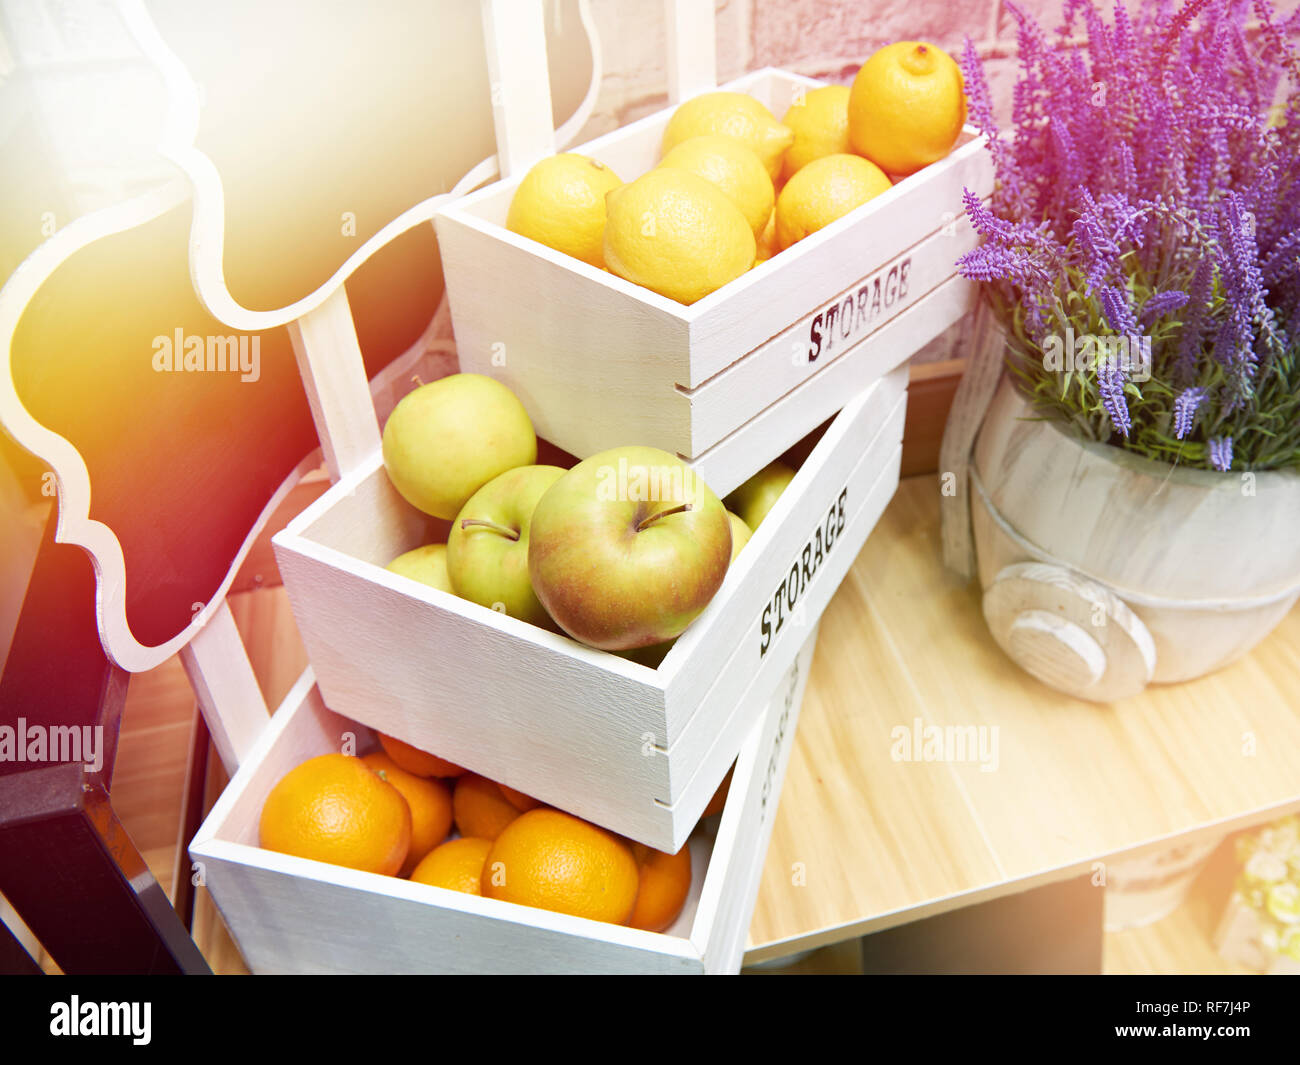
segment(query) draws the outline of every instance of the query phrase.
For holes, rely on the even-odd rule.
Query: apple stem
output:
[[[693,504],[688,502],[649,516],[640,522],[636,528],[637,532],[643,531],[648,526],[659,519],[674,514],[688,512],[693,509]]]
[[[520,537],[519,531],[491,521],[480,519],[462,519],[460,523],[462,530],[474,526],[485,527],[504,536],[513,541],[518,541]]]
[[[425,384],[421,377],[418,373],[413,373],[411,379],[416,386],[421,387]]]

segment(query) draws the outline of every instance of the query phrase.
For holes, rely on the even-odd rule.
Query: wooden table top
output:
[[[1154,687],[1127,701],[1101,706],[1058,694],[1022,672],[1000,652],[984,625],[977,582],[963,583],[943,569],[940,558],[938,480],[933,476],[906,478],[825,614],[750,932],[749,963],[779,957],[1085,872],[1099,876],[1105,859],[1155,848],[1172,837],[1211,838],[1300,808],[1300,606],[1249,656],[1215,674],[1179,685]],[[927,738],[929,728],[984,729],[984,761],[900,761],[901,731]]]

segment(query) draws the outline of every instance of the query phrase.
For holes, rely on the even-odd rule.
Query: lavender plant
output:
[[[1074,424],[1085,435],[1159,460],[1216,470],[1300,467],[1300,65],[1295,44],[1300,13],[1282,20],[1267,0],[1187,0],[1175,11],[1167,0],[1146,4],[1132,17],[1119,1],[1108,22],[1095,0],[1065,0],[1062,25],[1051,35],[1012,2],[1007,5],[1017,22],[1021,74],[1014,88],[1011,136],[1000,137],[983,68],[968,40],[963,59],[971,121],[988,134],[998,180],[990,206],[966,192],[966,211],[984,242],[958,261],[962,275],[980,281],[1008,336],[1007,367],[1040,414]],[[1049,338],[1067,333],[1147,338],[1151,344],[1149,380],[1114,359],[1074,371],[1049,368]]]

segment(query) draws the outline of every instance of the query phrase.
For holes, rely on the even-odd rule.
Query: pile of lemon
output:
[[[686,305],[698,300],[890,188],[892,183],[946,156],[956,142],[967,115],[960,67],[944,52],[928,42],[903,41],[878,50],[860,69],[852,86],[827,86],[798,94],[780,122],[755,97],[723,90],[704,94],[679,105],[665,129],[660,162],[646,174],[627,184],[601,162],[572,152],[555,155],[534,165],[517,188],[507,218],[508,229]]]

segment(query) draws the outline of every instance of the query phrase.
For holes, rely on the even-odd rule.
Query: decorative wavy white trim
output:
[[[421,222],[431,221],[439,206],[495,178],[500,172],[496,155],[479,162],[448,193],[432,197],[403,212],[364,243],[321,287],[294,304],[272,311],[253,311],[239,305],[230,294],[224,279],[224,191],[215,165],[193,145],[199,126],[199,93],[187,70],[158,33],[141,0],[118,0],[119,13],[144,55],[158,68],[170,98],[158,151],[185,175],[155,190],[78,218],[37,247],[0,290],[0,420],[18,444],[45,462],[54,473],[58,490],[55,541],[80,547],[90,556],[96,577],[96,615],[101,640],[111,661],[133,673],[159,666],[188,643],[224,601],[238,571],[270,517],[302,476],[320,464],[320,449],[305,458],[275,491],[248,533],[213,599],[196,611],[190,624],[166,643],[146,647],[134,637],[126,617],[126,570],[121,542],[109,527],[90,518],[91,486],[86,462],[71,442],[37,422],[23,406],[12,377],[12,343],[19,321],[33,297],[66,260],[98,240],[149,223],[192,197],[194,201],[189,250],[190,272],[197,296],[209,312],[232,328],[255,333],[283,326],[318,307],[366,261],[387,244]],[[557,132],[557,144],[566,145],[582,130],[594,109],[602,74],[602,54],[587,0],[578,0],[580,18],[592,52],[593,76],[581,105]],[[432,330],[444,307],[441,303],[428,329],[394,364],[413,365],[425,351],[443,346],[433,341]]]
[[[154,668],[179,651],[219,608],[261,528],[301,476],[320,464],[319,449],[302,462],[275,492],[242,545],[214,598],[195,613],[191,624],[170,640],[157,646],[143,646],[132,633],[126,615],[126,571],[123,550],[115,533],[106,524],[90,518],[91,484],[85,461],[70,441],[37,422],[20,402],[13,376],[12,342],[23,313],[40,288],[70,257],[100,239],[144,225],[186,201],[190,191],[185,182],[176,180],[158,189],[75,220],[44,242],[22,263],[0,292],[0,421],[18,444],[45,462],[53,470],[57,486],[56,542],[78,546],[90,557],[96,576],[96,614],[101,640],[111,660],[132,673]]]
[[[179,167],[190,180],[195,193],[189,248],[190,274],[196,294],[209,313],[232,328],[247,332],[262,331],[287,325],[321,306],[352,274],[381,249],[417,225],[431,221],[440,207],[500,174],[498,156],[489,157],[472,168],[449,193],[434,195],[406,210],[366,240],[318,289],[292,304],[271,311],[256,311],[243,307],[231,296],[224,275],[224,192],[216,165],[193,145],[198,127],[199,89],[181,62],[161,37],[139,0],[119,0],[125,23],[143,52],[157,67],[166,86],[172,107],[159,148],[160,154]],[[589,39],[594,72],[583,100],[570,119],[557,130],[557,143],[565,144],[582,129],[594,108],[601,76],[601,52],[587,0],[579,0],[580,20]]]

